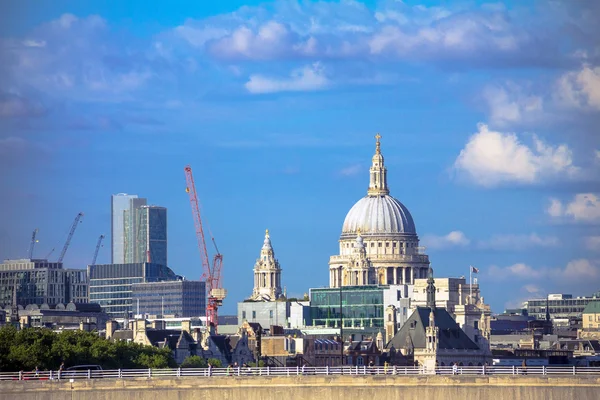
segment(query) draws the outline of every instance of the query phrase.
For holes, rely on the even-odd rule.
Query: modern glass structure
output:
[[[125,247],[127,243],[124,232],[124,212],[126,211],[146,204],[146,199],[140,198],[136,195],[130,195],[122,193],[111,196],[111,250],[112,258],[111,262],[115,264],[121,264],[125,262]]]
[[[311,318],[314,326],[339,327],[342,320],[344,330],[355,328],[362,331],[372,331],[377,332],[384,329],[384,290],[389,287],[376,285],[366,286],[345,286],[341,288],[324,288],[310,289],[310,296]],[[342,297],[341,308],[342,312],[340,314],[340,292]]]
[[[524,307],[527,311],[527,314],[539,320],[545,320],[547,308],[551,319],[581,319],[583,310],[589,302],[597,300],[599,299],[594,295],[590,297],[579,297],[573,298],[572,294],[551,294],[545,299],[531,299],[524,303]]]
[[[132,284],[133,302],[134,313],[138,314],[154,316],[163,316],[167,315],[177,317],[196,317],[205,315],[206,311],[206,299],[205,282],[197,281],[178,280],[176,281],[171,281],[140,283]]]
[[[90,284],[90,302],[97,303],[102,307],[103,311],[114,317],[130,316],[134,310],[133,305],[133,290],[132,285],[136,283],[141,283],[174,280],[178,278],[171,269],[163,265],[152,263],[131,263],[127,264],[115,264],[93,265],[88,265],[88,276]]]
[[[21,259],[17,260],[5,260],[0,266],[0,308],[12,304],[14,295],[18,304],[24,307],[30,304],[40,305],[44,304],[52,305],[61,304],[66,304],[70,302],[79,303],[87,303],[88,282],[85,270],[63,269],[61,263],[40,259]]]
[[[156,264],[167,265],[167,209],[163,207],[142,205],[138,207],[133,207],[135,200],[132,200],[132,207],[124,212],[125,261],[127,263],[131,263],[148,262]]]

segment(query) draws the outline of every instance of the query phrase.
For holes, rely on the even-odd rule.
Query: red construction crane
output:
[[[203,269],[202,279],[205,280],[208,293],[208,300],[206,309],[207,325],[209,327],[213,325],[216,332],[218,324],[218,307],[222,305],[223,300],[226,296],[226,290],[221,287],[221,274],[223,257],[219,252],[213,237],[211,239],[215,248],[216,254],[214,255],[212,268],[210,264],[204,234],[197,195],[191,167],[189,165],[185,167],[185,171],[187,186],[186,191],[189,195],[196,231],[196,233]]]

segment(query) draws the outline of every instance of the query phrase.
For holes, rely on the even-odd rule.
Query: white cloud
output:
[[[459,231],[453,231],[444,236],[428,235],[423,236],[422,241],[423,245],[430,248],[435,249],[443,249],[451,247],[463,247],[469,245],[470,241],[463,232]]]
[[[488,105],[490,122],[494,123],[497,125],[503,125],[534,119],[542,113],[543,107],[543,99],[539,96],[525,94],[523,89],[515,84],[510,82],[505,86],[495,86],[489,85],[484,88],[483,96]]]
[[[600,110],[600,67],[593,68],[588,65],[584,65],[580,71],[573,71],[566,73],[560,77],[557,83],[557,94],[558,99],[568,106],[596,110]]]
[[[479,124],[477,133],[471,136],[454,163],[455,170],[463,174],[471,181],[482,186],[490,187],[509,182],[528,184],[538,183],[545,178],[562,176],[571,177],[575,175],[579,169],[573,165],[572,152],[567,145],[562,144],[555,147],[545,143],[534,135],[532,147],[522,143],[515,133],[504,133],[490,130],[486,124]]]
[[[588,250],[596,251],[600,251],[600,236],[589,236],[584,239],[584,241],[585,245]]]
[[[555,218],[563,218],[577,222],[600,222],[600,197],[593,193],[579,193],[581,194],[576,194],[572,201],[564,205],[560,200],[553,198],[550,199],[550,204],[546,210],[547,214]]]
[[[302,69],[294,70],[289,78],[285,79],[281,79],[265,77],[261,75],[251,75],[249,81],[244,85],[249,92],[257,94],[262,93],[270,93],[288,91],[312,91],[325,89],[330,83],[325,74],[323,69],[319,63],[315,63]]]
[[[339,171],[339,174],[345,176],[354,176],[361,172],[362,168],[362,164],[355,164],[350,166],[343,168]]]
[[[556,267],[552,268],[546,267],[535,268],[524,263],[519,263],[504,267],[491,266],[488,271],[488,274],[499,280],[526,280],[530,279],[537,280],[553,281],[559,283],[585,283],[594,282],[594,280],[600,278],[600,266],[598,262],[586,259],[577,259],[571,261],[564,267]]]
[[[486,249],[507,250],[520,250],[533,247],[554,247],[560,244],[558,238],[551,236],[540,236],[534,232],[528,235],[518,235],[510,234],[494,235],[489,240],[483,240],[478,242],[478,247]]]
[[[539,286],[532,284],[528,284],[523,287],[523,288],[525,291],[531,294],[538,294],[542,292],[542,290]]]

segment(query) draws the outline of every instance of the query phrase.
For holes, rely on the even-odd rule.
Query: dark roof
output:
[[[211,335],[210,338],[218,349],[222,356],[224,356],[229,363],[231,360],[231,351],[232,349],[230,344],[230,340],[229,336],[221,335]]]
[[[116,340],[133,340],[133,331],[128,329],[124,329],[126,330],[117,330],[113,333],[112,338]]]
[[[374,347],[374,343],[371,339],[366,341],[352,341],[348,346],[345,351],[352,352],[371,352],[375,350]]]
[[[155,329],[150,330],[150,329],[146,331],[146,335],[153,346],[158,346],[159,343],[163,343],[167,342],[170,348],[175,348],[178,340],[181,334],[181,330],[163,330]]]
[[[417,307],[417,308],[398,332],[386,346],[387,349],[393,348],[398,349],[410,347],[415,348],[426,348],[426,329],[429,325],[429,317],[431,310],[429,307]],[[458,325],[449,313],[444,308],[434,308],[435,325],[439,330],[439,349],[467,349],[478,350],[479,348],[464,332]]]

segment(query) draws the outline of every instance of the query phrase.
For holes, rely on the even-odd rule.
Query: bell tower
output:
[[[282,295],[281,284],[281,269],[278,261],[275,257],[268,228],[265,233],[265,238],[261,249],[260,256],[257,260],[254,267],[254,286],[253,293],[251,297],[252,300],[275,301]]]

